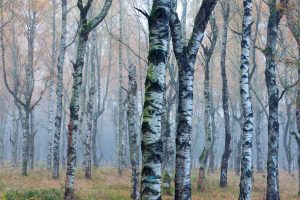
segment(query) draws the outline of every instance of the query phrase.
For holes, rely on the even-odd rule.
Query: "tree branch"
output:
[[[286,92],[291,88],[295,86],[299,83],[300,79],[298,79],[295,83],[284,88],[284,89],[278,99],[278,103],[280,101],[285,93]]]
[[[89,24],[88,29],[89,32],[94,29],[97,25],[101,23],[107,14],[111,6],[112,2],[112,0],[106,0],[104,4],[102,9],[101,9],[100,13],[87,23]]]

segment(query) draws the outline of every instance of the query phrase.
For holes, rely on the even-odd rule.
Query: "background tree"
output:
[[[112,1],[110,0],[106,0],[104,5],[100,12],[93,18],[89,20],[87,19],[87,15],[90,8],[93,2],[92,0],[88,0],[85,6],[82,1],[78,0],[77,5],[80,12],[80,20],[78,30],[78,37],[76,61],[73,65],[74,71],[73,78],[74,78],[72,94],[70,106],[70,119],[68,127],[68,138],[67,167],[65,187],[65,199],[74,199],[74,188],[76,152],[76,136],[78,132],[78,122],[79,104],[81,92],[82,75],[82,71],[84,64],[84,55],[89,34],[94,28],[100,24],[107,14],[110,8]]]

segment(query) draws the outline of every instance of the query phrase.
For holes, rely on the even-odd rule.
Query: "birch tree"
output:
[[[291,132],[291,135],[293,135],[297,143],[298,149],[298,173],[300,173],[300,152],[299,154],[300,150],[300,138],[299,125],[299,121],[297,121],[297,124],[298,132]],[[298,174],[298,196],[300,196],[300,174]],[[296,113],[298,111],[297,109]],[[299,96],[299,91],[298,94]]]
[[[169,24],[171,1],[169,0],[153,0],[151,15],[144,13],[147,16],[149,29],[149,45],[148,66],[145,84],[145,97],[143,110],[142,133],[142,141],[141,145],[142,149],[142,161],[141,184],[141,199],[161,199],[161,175],[162,153],[163,150],[161,132],[162,115],[161,111],[163,106],[163,99],[165,87],[166,59],[167,61],[168,45],[169,29],[168,22]]]
[[[191,168],[191,136],[192,130],[193,96],[194,64],[195,66],[196,57],[202,41],[206,27],[210,17],[211,13],[217,2],[216,0],[204,0],[196,16],[192,33],[191,38],[185,46],[182,34],[182,27],[178,15],[174,9],[172,10],[172,14],[170,18],[170,28],[172,36],[173,48],[179,68],[178,83],[179,81],[179,89],[178,112],[177,110],[178,120],[176,142],[176,156],[175,179],[175,199],[181,200],[182,199],[191,199],[191,184],[190,180]]]
[[[138,200],[139,198],[139,189],[140,167],[139,163],[140,159],[140,138],[138,133],[137,120],[138,122],[137,103],[137,90],[136,71],[136,67],[132,64],[129,65],[128,74],[128,108],[127,112],[128,126],[129,137],[130,151],[130,157],[132,170],[131,179],[132,188],[131,195],[131,199],[134,200]]]
[[[26,11],[26,27],[25,32],[27,43],[27,48],[26,63],[24,64],[25,76],[24,90],[20,96],[10,87],[8,82],[6,68],[5,52],[4,37],[4,20],[2,6],[1,6],[1,37],[1,51],[2,63],[4,79],[4,83],[6,88],[13,97],[15,102],[17,102],[17,106],[19,106],[19,111],[21,118],[21,124],[23,129],[22,146],[22,175],[27,177],[28,173],[28,166],[30,147],[30,142],[34,140],[34,135],[36,134],[31,134],[30,129],[30,115],[34,108],[40,101],[45,91],[45,89],[41,91],[40,95],[34,103],[32,98],[35,86],[34,81],[34,56],[35,38],[37,23],[37,17],[36,2],[32,2],[28,9]]]
[[[251,200],[252,180],[252,151],[253,125],[253,113],[252,104],[250,100],[250,85],[249,74],[250,52],[251,33],[252,17],[252,0],[243,0],[244,11],[242,23],[242,33],[241,50],[240,83],[240,90],[241,102],[243,110],[243,117],[244,121],[242,137],[242,149],[241,166],[240,189],[239,200]]]
[[[87,132],[85,136],[85,150],[84,154],[85,160],[85,178],[87,179],[91,179],[92,175],[91,175],[92,155],[91,147],[92,139],[93,121],[94,101],[95,90],[96,90],[95,74],[96,62],[95,64],[96,54],[96,32],[95,28],[92,32],[91,56],[90,58],[91,62],[90,79],[90,83],[91,85],[88,93],[89,95],[88,103],[87,108]]]
[[[53,153],[53,144],[54,128],[55,124],[54,117],[55,95],[54,90],[54,67],[56,63],[56,0],[52,0],[52,35],[51,56],[51,64],[49,68],[50,73],[49,90],[49,96],[48,123],[48,145],[47,166],[47,170],[50,171],[52,167]]]
[[[293,35],[295,40],[296,40],[298,47],[298,62],[296,62],[297,72],[298,72],[296,77],[297,77],[299,82],[300,76],[300,25],[299,21],[300,13],[300,2],[298,1],[290,0],[290,4],[288,8],[288,10],[286,14],[288,23],[288,26]],[[298,196],[300,196],[300,84],[298,83],[296,88],[297,92],[296,101],[296,121],[297,129],[298,131],[292,133],[294,136],[296,140],[298,147]]]
[[[262,136],[261,133],[262,115],[265,113],[259,107],[261,106],[256,104],[254,108],[255,112],[255,131],[256,160],[256,170],[259,174],[263,172],[263,162],[262,153],[261,140]],[[259,34],[259,25],[261,22],[261,16],[262,0],[260,0],[257,6],[257,3],[256,6],[256,17],[255,30],[253,40],[254,46],[253,44],[252,51],[252,59],[253,67],[250,74],[250,81],[253,77],[253,75],[258,66],[257,61],[257,57],[256,55],[257,49],[255,46],[257,42]],[[254,83],[256,87],[257,88],[258,88],[257,84]],[[259,89],[256,90],[259,91]]]
[[[275,58],[277,41],[278,35],[279,23],[282,17],[286,1],[282,0],[280,1],[280,5],[277,5],[277,0],[268,0],[269,16],[267,28],[267,41],[266,46],[263,52],[266,58],[266,62],[265,77],[267,86],[268,96],[269,113],[268,118],[268,148],[267,171],[267,185],[266,200],[280,200],[279,190],[278,169],[278,159],[279,137],[278,107],[278,103],[279,99],[278,90],[276,80],[276,67]]]
[[[89,20],[87,19],[87,15],[94,0],[88,0],[84,6],[82,0],[78,0],[77,5],[80,12],[80,18],[78,30],[78,40],[77,45],[76,60],[73,64],[73,68],[74,70],[73,74],[74,82],[73,80],[72,95],[70,105],[70,117],[68,127],[68,138],[67,161],[67,167],[64,198],[67,200],[71,200],[75,198],[74,195],[75,170],[76,152],[76,136],[78,133],[79,105],[81,92],[82,76],[82,71],[84,64],[84,56],[89,34],[94,28],[100,24],[107,14],[112,4],[112,0],[106,0],[100,12],[96,16]]]
[[[61,15],[62,19],[61,32],[60,41],[59,54],[57,66],[57,76],[56,93],[57,97],[56,102],[55,128],[53,144],[53,173],[52,175],[53,179],[58,179],[60,175],[59,174],[59,165],[60,143],[60,139],[62,127],[62,119],[63,109],[62,105],[63,97],[63,67],[65,58],[66,42],[66,38],[67,32],[66,28],[67,24],[67,0],[62,0],[61,3],[62,12]]]
[[[225,148],[222,157],[220,173],[220,187],[226,187],[227,185],[227,177],[228,163],[231,152],[231,146],[230,148],[231,140],[230,119],[228,101],[228,86],[227,82],[226,65],[227,42],[228,29],[229,23],[230,5],[230,1],[223,1],[221,5],[222,5],[223,26],[222,42],[221,51],[221,57],[220,64],[221,68],[222,84],[222,101],[224,117],[225,135]]]
[[[4,153],[5,155],[4,140],[6,131],[7,119],[7,115],[4,111],[4,113],[1,114],[0,119],[0,125],[1,123],[0,128],[0,165],[3,166],[4,164]],[[5,111],[5,108],[3,107],[1,108]],[[2,99],[1,101],[3,101]]]
[[[205,191],[206,182],[205,184],[206,168],[207,162],[212,143],[211,117],[211,112],[210,108],[211,104],[210,83],[210,61],[217,42],[218,35],[218,31],[214,15],[212,15],[210,21],[210,25],[212,30],[212,34],[209,37],[211,42],[210,47],[208,47],[204,46],[203,49],[205,58],[204,65],[204,77],[205,75],[204,82],[204,117],[205,139],[205,146],[200,155],[199,160],[200,165],[198,179],[198,190],[203,191]]]
[[[12,71],[13,77],[13,93],[17,96],[21,95],[20,94],[19,87],[20,87],[19,80],[19,76],[20,76],[19,72],[20,62],[19,64],[20,59],[19,48],[16,38],[15,21],[13,21],[12,24],[12,46],[11,51],[13,62],[13,73]],[[15,98],[14,97],[15,110],[14,108],[13,115],[13,120],[12,124],[13,127],[9,139],[12,146],[12,167],[15,168],[17,164],[18,154],[18,141],[19,133],[20,117],[19,112],[21,107],[20,106]]]
[[[118,65],[119,73],[119,79],[118,100],[118,163],[117,161],[118,168],[118,172],[119,176],[122,176],[123,172],[123,168],[125,167],[125,135],[124,120],[124,116],[123,111],[124,113],[123,106],[123,91],[122,87],[123,83],[123,79],[122,75],[123,69],[123,52],[122,54],[123,48],[122,49],[123,44],[119,42],[119,47],[118,51],[119,61]],[[119,0],[119,37],[122,42],[123,40],[123,24],[124,12],[123,14],[124,6],[124,2],[123,0]]]

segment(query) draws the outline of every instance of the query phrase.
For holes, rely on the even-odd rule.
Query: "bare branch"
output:
[[[94,29],[97,25],[101,23],[107,14],[111,6],[112,2],[112,0],[106,0],[103,7],[98,15],[93,18],[93,19],[88,22],[88,30],[89,32]]]
[[[150,18],[149,14],[145,11],[135,7],[134,8],[148,19]]]
[[[300,79],[298,79],[295,83],[284,88],[284,89],[278,99],[277,102],[279,102],[282,98],[285,93],[286,92],[290,89],[295,86],[299,83]]]

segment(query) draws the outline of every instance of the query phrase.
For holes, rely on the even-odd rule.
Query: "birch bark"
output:
[[[53,179],[58,179],[60,175],[59,172],[59,168],[60,168],[59,164],[60,146],[60,142],[62,126],[62,121],[63,109],[62,105],[63,97],[63,67],[65,58],[66,42],[66,38],[67,32],[66,28],[67,24],[67,0],[63,0],[61,1],[62,13],[61,12],[62,19],[61,32],[60,41],[60,45],[58,61],[57,66],[57,76],[56,93],[57,97],[56,102],[55,128],[53,144],[53,173],[52,175]]]
[[[224,117],[225,135],[225,148],[222,157],[220,173],[220,187],[226,187],[227,185],[227,177],[228,163],[231,152],[232,151],[230,146],[231,142],[230,118],[229,112],[228,99],[228,88],[226,70],[226,63],[227,43],[228,27],[229,23],[230,5],[230,1],[224,1],[222,5],[223,7],[222,11],[223,19],[223,32],[222,36],[221,57],[220,64],[221,68],[222,84],[222,101]]]
[[[191,168],[191,139],[192,127],[193,105],[193,91],[194,69],[197,54],[204,36],[204,33],[212,11],[216,4],[217,0],[204,0],[196,16],[193,31],[190,39],[187,45],[185,45],[182,35],[182,27],[176,12],[173,7],[169,23],[172,36],[173,48],[179,68],[179,75],[178,79],[179,83],[179,90],[178,95],[179,97],[178,104],[177,118],[178,120],[176,142],[176,156],[175,179],[175,199],[181,200],[182,199],[186,200],[191,199],[191,184],[190,180]]]
[[[141,199],[148,199],[150,200],[161,199],[161,175],[162,153],[163,151],[161,129],[162,118],[163,96],[165,88],[165,82],[166,64],[168,49],[169,26],[168,26],[170,14],[171,0],[154,0],[153,3],[151,14],[148,18],[149,33],[149,46],[148,67],[145,84],[145,98],[143,111],[142,134],[142,165],[141,188]]]
[[[95,64],[96,54],[96,30],[93,30],[92,33],[91,55],[90,60],[91,58],[90,82],[91,84],[89,92],[89,98],[87,108],[87,132],[85,136],[85,150],[84,154],[85,158],[85,178],[87,179],[91,179],[92,175],[91,175],[92,155],[91,147],[92,139],[93,121],[94,101],[94,97],[96,88],[95,77],[95,68],[96,62]]]
[[[240,189],[239,200],[251,200],[252,182],[252,142],[254,125],[253,120],[253,113],[252,104],[250,100],[250,87],[249,74],[250,52],[251,33],[252,15],[252,0],[243,0],[244,11],[242,25],[243,29],[242,31],[241,52],[241,56],[240,77],[241,75],[240,84],[240,90],[241,102],[243,110],[243,117],[244,121],[242,139],[242,149],[241,166]]]
[[[265,48],[263,52],[266,58],[266,62],[265,77],[267,86],[268,96],[269,113],[268,118],[268,147],[267,170],[267,185],[266,200],[279,200],[280,198],[279,192],[278,167],[278,159],[279,137],[279,133],[278,110],[278,90],[276,80],[276,70],[275,55],[277,43],[279,24],[283,14],[283,10],[278,7],[275,0],[269,0],[268,5],[270,14],[269,15],[268,23],[267,28],[267,43]],[[284,6],[284,0],[281,0],[280,3]]]
[[[140,158],[140,137],[138,133],[137,120],[138,122],[137,101],[137,92],[136,71],[136,67],[132,64],[129,65],[128,74],[129,81],[128,84],[128,108],[127,112],[128,126],[129,137],[130,149],[130,157],[132,170],[131,179],[132,186],[131,197],[132,200],[138,200],[139,198],[139,188],[140,168],[139,164]]]
[[[47,165],[47,169],[49,172],[52,168],[53,154],[53,141],[54,133],[55,121],[54,116],[55,96],[54,89],[55,91],[54,84],[54,69],[56,62],[56,0],[52,0],[52,36],[51,57],[50,75],[49,88],[49,96],[48,123],[48,146]]]
[[[118,172],[119,176],[122,176],[125,165],[125,133],[124,120],[124,116],[123,111],[124,113],[123,104],[123,91],[122,87],[123,83],[123,54],[123,47],[122,49],[123,44],[119,42],[119,47],[118,51],[119,61],[118,65],[119,69],[119,79],[118,100],[118,163],[117,161],[118,167]],[[122,42],[123,40],[123,17],[124,2],[123,0],[119,0],[119,37]]]
[[[210,35],[211,41],[210,47],[203,47],[205,57],[204,68],[204,74],[205,78],[204,79],[204,117],[205,139],[205,145],[199,158],[199,161],[200,165],[198,179],[198,190],[203,191],[205,191],[206,185],[206,167],[210,149],[211,149],[212,141],[211,120],[211,110],[210,105],[211,107],[210,80],[210,61],[217,42],[218,35],[218,31],[214,15],[212,15],[210,19],[210,25],[212,30],[212,34]]]

